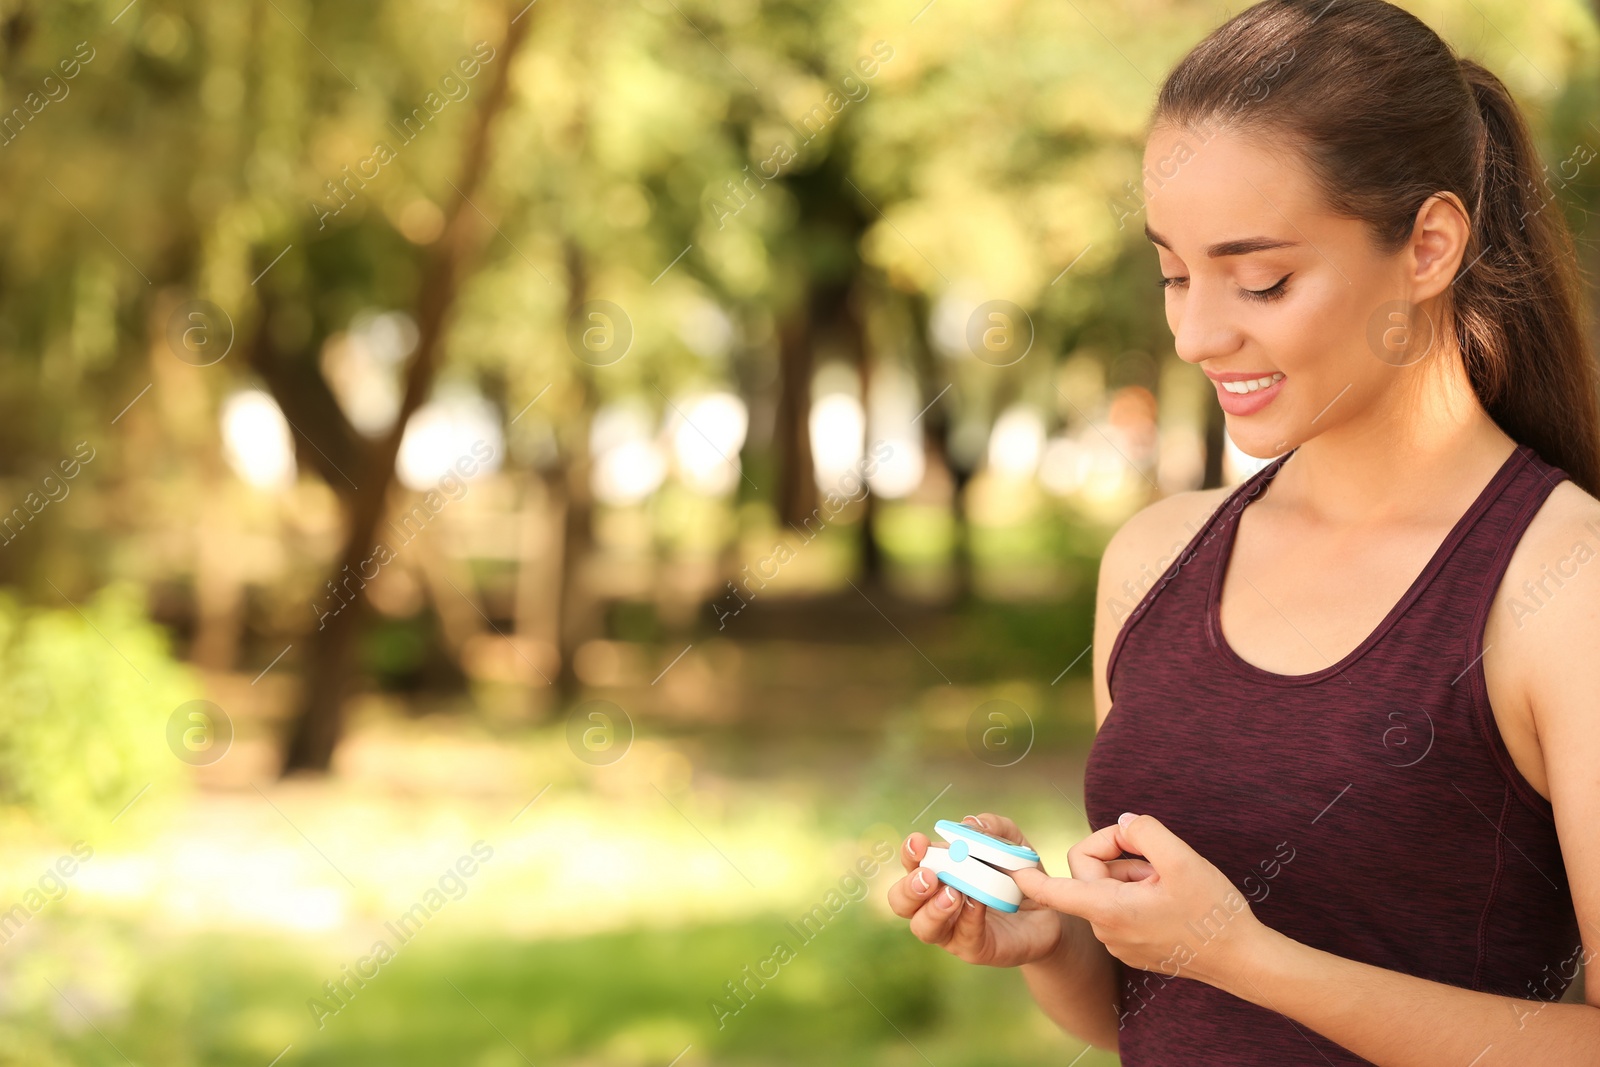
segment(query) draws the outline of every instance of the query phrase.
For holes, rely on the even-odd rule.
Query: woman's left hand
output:
[[[1026,897],[1057,910],[1084,918],[1111,954],[1126,965],[1175,977],[1180,974],[1216,985],[1233,973],[1244,953],[1266,928],[1254,915],[1247,900],[1224,874],[1151,815],[1124,816],[1120,821],[1095,832],[1074,848],[1109,864],[1124,851],[1145,857],[1147,864],[1121,875],[1057,878],[1032,867],[1010,873]]]

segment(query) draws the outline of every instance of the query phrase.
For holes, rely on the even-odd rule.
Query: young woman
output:
[[[1236,488],[1177,494],[1142,510],[1114,536],[1102,559],[1093,661],[1097,730],[1084,781],[1090,835],[1067,853],[1071,878],[1016,872],[1027,901],[1015,915],[988,910],[916,869],[929,840],[912,833],[889,901],[917,937],[974,964],[1019,967],[1040,1007],[1069,1033],[1120,1053],[1125,1067],[1318,1064],[1399,1067],[1573,1066],[1600,1063],[1600,983],[1557,1004],[1600,942],[1600,562],[1600,430],[1571,237],[1546,191],[1525,123],[1502,83],[1403,10],[1377,0],[1267,0],[1232,18],[1181,61],[1160,90],[1146,150],[1146,233],[1156,247],[1176,354],[1213,380],[1232,440],[1248,455],[1277,458]],[[1026,840],[1012,821],[989,813],[968,821],[1010,841]]]

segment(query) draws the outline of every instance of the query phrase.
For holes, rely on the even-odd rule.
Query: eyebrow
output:
[[[1205,251],[1209,258],[1216,258],[1245,255],[1257,252],[1281,248],[1298,247],[1301,242],[1263,237],[1252,237],[1220,242],[1208,246]],[[1143,229],[1146,237],[1155,244],[1172,251],[1171,245],[1160,235],[1156,233],[1146,224]]]

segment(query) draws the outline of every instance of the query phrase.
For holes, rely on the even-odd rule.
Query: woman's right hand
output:
[[[888,901],[895,914],[910,921],[911,932],[923,942],[935,944],[968,963],[999,967],[1012,967],[1044,960],[1059,948],[1064,935],[1064,914],[1025,898],[1016,913],[1007,913],[990,908],[939,882],[934,872],[919,866],[930,842],[924,834],[912,833],[903,844],[899,855],[908,874],[888,889]],[[1027,847],[1032,847],[1011,820],[990,813],[964,817],[963,822],[989,835]]]

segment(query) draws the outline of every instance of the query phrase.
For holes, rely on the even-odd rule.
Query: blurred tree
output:
[[[149,586],[156,614],[189,634],[195,658],[221,668],[262,629],[272,631],[265,662],[293,637],[305,685],[284,766],[325,768],[335,749],[342,698],[360,678],[354,655],[365,597],[333,615],[325,577],[341,584],[374,550],[407,421],[444,378],[490,383],[506,414],[506,466],[555,512],[561,584],[541,608],[557,649],[560,696],[577,695],[576,649],[605,630],[592,564],[590,436],[595,413],[615,400],[642,399],[658,414],[689,388],[739,385],[770,427],[746,443],[739,494],[797,522],[816,505],[808,404],[818,358],[842,356],[870,381],[880,361],[903,358],[919,374],[927,444],[959,484],[983,463],[984,437],[997,409],[1024,400],[1059,422],[1092,417],[1055,388],[1057,359],[1073,352],[1171,354],[1138,185],[1145,117],[1158,78],[1221,14],[1187,5],[841,2],[505,2],[205,0],[0,0],[0,167],[10,195],[0,202],[0,482],[18,508],[80,441],[99,451],[63,499],[22,512],[20,532],[0,544],[0,582],[52,600],[129,576]],[[296,615],[249,617],[227,507],[218,418],[224,399],[243,386],[265,386],[289,419],[302,483],[279,499],[285,513],[334,495],[344,524],[333,550],[290,546],[295,564],[273,595]],[[1555,160],[1596,139],[1594,25],[1569,18],[1527,24],[1510,0],[1437,1],[1427,15],[1454,43],[1483,48],[1540,116]],[[325,373],[330,344],[366,311],[410,310],[419,340],[401,374],[397,415],[377,430],[359,428]],[[1026,311],[1036,341],[1026,358],[1002,368],[974,359],[964,336],[974,308],[1000,298]],[[230,356],[204,367],[171,334],[190,298],[209,300],[208,336]],[[602,299],[619,311],[625,352],[586,352],[571,329]],[[1576,223],[1592,226],[1593,182],[1584,176],[1559,190]],[[1221,421],[1210,411],[1208,478],[1221,478]],[[705,319],[726,325],[727,343],[705,344]]]
[[[415,301],[418,339],[404,370],[402,402],[389,430],[371,448],[353,447],[360,439],[328,399],[329,394],[314,356],[305,350],[284,356],[273,341],[274,310],[269,297],[264,303],[250,363],[262,372],[291,421],[296,414],[331,433],[330,446],[347,445],[365,486],[356,485],[347,499],[348,527],[329,585],[354,593],[349,612],[336,610],[311,644],[303,691],[286,750],[283,771],[327,770],[341,733],[344,703],[350,688],[355,640],[369,600],[348,585],[351,574],[366,577],[367,567],[388,562],[375,550],[405,428],[431,392],[443,358],[444,332],[465,275],[487,230],[471,198],[479,192],[489,160],[492,131],[508,100],[510,72],[533,18],[513,18],[506,27],[489,86],[478,106],[451,196],[442,235],[425,259]],[[274,370],[294,366],[299,374]]]

